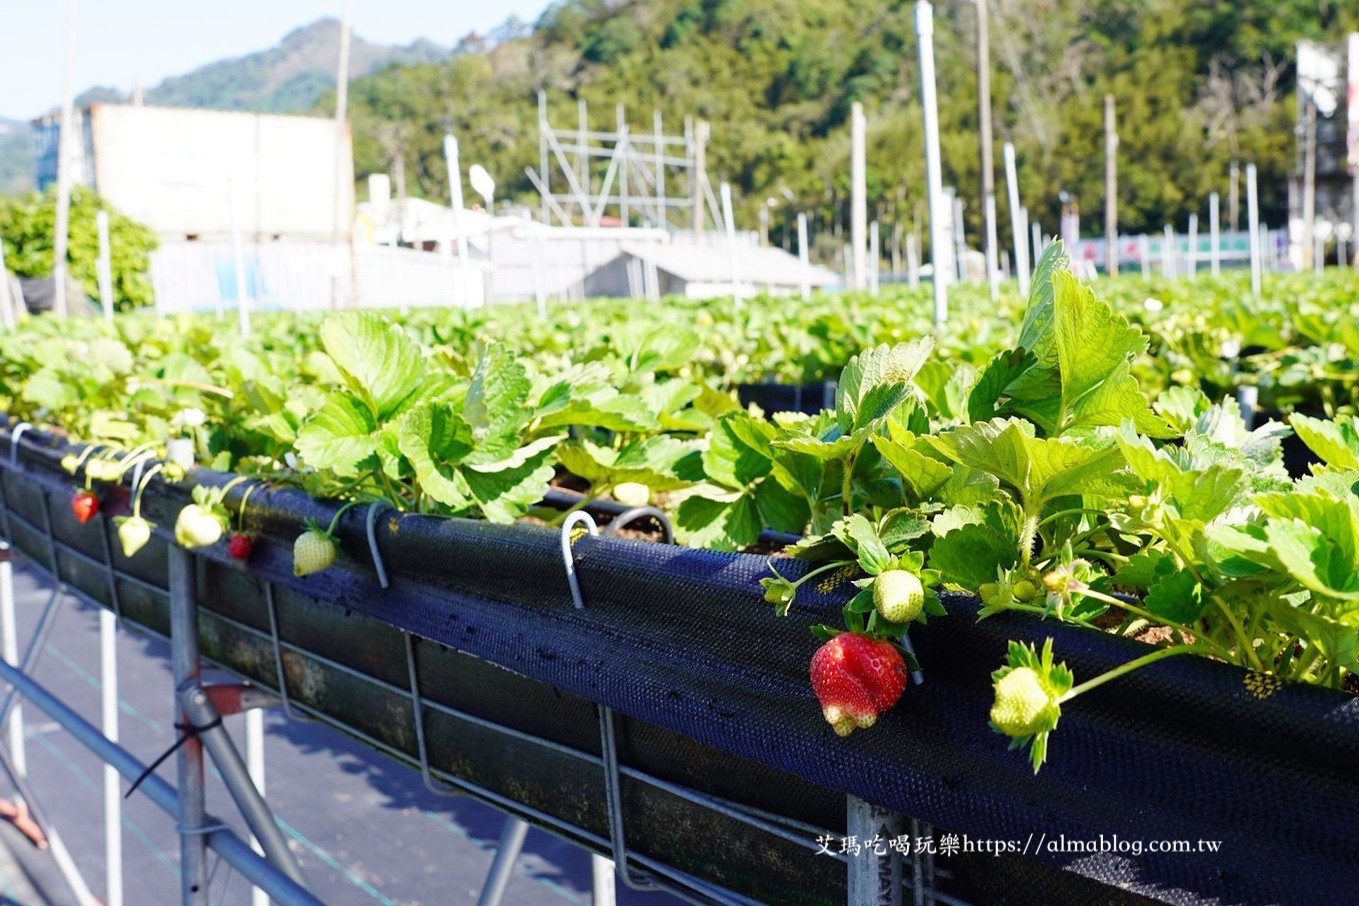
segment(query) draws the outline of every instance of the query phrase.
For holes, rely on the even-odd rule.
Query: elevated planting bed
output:
[[[1095,675],[1137,656],[1136,644],[1070,627],[1005,615],[977,623],[974,600],[946,596],[949,614],[912,633],[926,678],[871,730],[838,739],[820,715],[805,673],[816,642],[807,629],[837,611],[850,592],[834,587],[800,597],[789,618],[774,618],[758,591],[766,560],[620,539],[580,537],[573,549],[585,607],[574,608],[555,530],[381,512],[373,533],[390,586],[379,583],[361,506],[341,516],[341,557],[331,569],[303,579],[293,577],[291,546],[307,517],[326,523],[335,508],[294,491],[260,488],[250,495],[246,526],[260,534],[247,567],[230,560],[223,544],[194,551],[203,652],[241,675],[282,693],[291,709],[326,718],[389,755],[429,770],[432,783],[461,788],[592,849],[628,853],[630,867],[680,874],[714,886],[711,899],[791,904],[845,902],[845,864],[818,852],[817,835],[845,833],[846,794],[980,841],[1004,841],[1030,860],[973,857],[960,865],[972,879],[957,889],[982,901],[1059,901],[1050,868],[1064,869],[1065,899],[1075,903],[1145,896],[1180,903],[1344,902],[1359,875],[1359,841],[1350,826],[1359,804],[1359,700],[1321,689],[1286,686],[1259,700],[1236,668],[1192,658],[1166,660],[1091,692],[1068,711],[1041,775],[987,726],[991,671],[1003,661],[1008,639],[1037,642],[1051,636],[1078,677]],[[78,524],[69,505],[73,481],[57,464],[65,448],[53,438],[31,432],[0,444],[0,528],[25,557],[85,596],[154,631],[167,632],[166,544],[189,487],[152,482],[142,512],[161,527],[150,545],[130,561],[122,556],[110,518]],[[1216,853],[1152,852],[1152,840],[1214,841]],[[1102,841],[1108,852],[1063,852],[1057,841]],[[220,486],[231,476],[198,470],[190,480]],[[609,728],[617,742],[617,775],[601,739]],[[798,577],[805,566],[791,561],[780,571]]]

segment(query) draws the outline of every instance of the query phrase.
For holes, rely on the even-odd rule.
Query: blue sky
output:
[[[224,4],[182,0],[77,0],[75,92],[98,84],[130,89],[135,76],[147,88],[167,76],[185,73],[207,63],[271,47],[291,30],[325,16],[340,17],[344,0],[237,0]],[[61,103],[66,0],[12,0],[4,14],[3,47],[0,51],[0,116],[27,120]],[[471,31],[485,33],[514,14],[531,24],[549,4],[547,0],[350,0],[353,31],[372,42],[406,44],[421,36],[447,46]]]

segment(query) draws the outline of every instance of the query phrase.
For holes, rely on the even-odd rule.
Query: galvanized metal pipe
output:
[[[207,874],[206,843],[203,833],[206,822],[204,762],[202,742],[191,735],[177,751],[178,831],[180,836],[181,900],[184,906],[207,906]],[[199,683],[201,679],[195,568],[192,554],[176,545],[169,548],[169,599],[172,663],[176,691]],[[179,723],[191,722],[176,701],[176,712],[180,714]]]
[[[206,691],[198,680],[180,688],[178,701],[193,727],[211,727],[196,734],[208,751],[233,799],[254,835],[259,841],[271,863],[298,884],[305,885],[305,878],[266,802],[251,780],[245,764],[209,700]]]
[[[851,856],[848,867],[848,906],[902,906],[902,868],[900,852],[889,844],[903,833],[904,818],[895,812],[866,802],[854,796],[847,796],[847,835],[860,843],[859,852]],[[867,841],[879,841],[879,845],[869,846]]]
[[[498,906],[501,902],[515,863],[521,851],[529,826],[527,822],[515,816],[507,816],[495,857],[477,902],[477,906]]]
[[[129,780],[140,777],[147,767],[125,749],[106,739],[100,731],[45,688],[21,671],[6,663],[0,661],[0,679],[16,687],[19,693],[63,728],[78,742]],[[277,906],[325,906],[322,902],[253,852],[245,842],[214,819],[205,823],[201,839],[250,882],[267,890]],[[180,814],[179,794],[166,781],[153,774],[146,777],[139,789],[155,804],[172,817]]]

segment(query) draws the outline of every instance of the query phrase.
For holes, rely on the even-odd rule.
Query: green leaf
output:
[[[703,456],[704,469],[709,479],[732,489],[743,488],[768,475],[773,468],[768,447],[777,429],[743,412],[734,412],[722,416],[715,423],[709,436],[709,445]],[[761,443],[757,439],[769,438]]]
[[[759,483],[755,492],[755,499],[763,524],[773,531],[789,534],[800,535],[806,529],[810,516],[810,510],[806,499],[782,488],[778,482],[768,479]]]
[[[719,500],[704,496],[692,496],[685,499],[678,508],[674,525],[677,539],[687,545],[717,550],[735,551],[750,546],[758,540],[761,529],[759,512],[755,501],[750,495],[740,494],[729,500]]]
[[[24,383],[21,399],[34,405],[54,412],[74,406],[80,401],[80,395],[77,388],[67,381],[60,371],[52,367],[45,367],[29,376]]]
[[[1005,393],[1006,389],[1035,364],[1036,359],[1032,352],[1021,347],[997,353],[989,362],[970,392],[967,402],[967,415],[970,422],[984,421],[992,418],[996,411],[996,405]]]
[[[487,346],[477,364],[466,398],[464,416],[472,428],[474,436],[510,437],[516,434],[530,416],[525,405],[532,387],[525,369],[503,345],[498,343]]]
[[[374,417],[380,421],[393,414],[404,400],[420,386],[424,376],[424,357],[419,347],[401,328],[370,312],[346,312],[327,319],[320,330],[323,347],[351,390],[367,403]]]
[[[999,419],[959,428],[951,432],[925,439],[950,460],[989,473],[1016,490],[1031,509],[1039,509],[1049,498],[1070,494],[1084,494],[1094,496],[1116,496],[1126,492],[1129,483],[1117,472],[1124,464],[1123,454],[1117,445],[1096,446],[1064,438],[1035,439],[1032,425],[1023,421]]]
[[[878,435],[871,438],[874,446],[882,456],[901,476],[910,493],[918,500],[927,499],[952,476],[952,467],[893,440]]]
[[[927,360],[933,347],[933,338],[922,337],[912,341],[891,346],[883,345],[869,349],[853,357],[841,372],[836,395],[837,422],[843,434],[847,435],[872,425],[889,414],[911,394],[911,381]]]
[[[1352,419],[1338,419],[1334,421],[1326,421],[1295,413],[1290,417],[1289,422],[1298,437],[1327,465],[1336,469],[1359,470],[1359,431]]]
[[[472,505],[472,490],[463,476],[454,465],[471,450],[471,427],[446,406],[426,406],[414,409],[405,416],[397,440],[398,449],[410,462],[421,489],[433,499],[457,511]]]
[[[1320,530],[1297,519],[1285,520],[1270,519],[1265,526],[1265,533],[1272,550],[1291,576],[1307,589],[1329,598],[1350,601],[1359,601],[1359,578],[1353,553],[1335,547]]]
[[[461,474],[486,519],[492,522],[506,524],[513,522],[525,514],[531,506],[540,501],[547,491],[555,470],[550,464],[552,449],[544,449],[509,468],[492,472],[464,467]]]
[[[1133,555],[1117,572],[1113,578],[1115,584],[1126,587],[1147,588],[1175,571],[1175,565],[1173,556],[1163,551],[1152,549]]]
[[[1184,624],[1192,624],[1202,616],[1209,604],[1209,597],[1193,575],[1186,570],[1179,570],[1166,575],[1159,576],[1142,599],[1142,606],[1150,612],[1169,621]]]
[[[988,525],[969,524],[937,539],[929,554],[930,568],[940,571],[945,582],[974,591],[983,584],[996,581],[998,569],[1011,569],[1018,561],[1019,553],[1015,541],[1004,536]]]
[[[876,529],[864,516],[856,513],[838,524],[834,533],[839,537],[856,553],[863,568],[870,575],[877,575],[890,565],[891,557]]]
[[[376,426],[372,413],[361,400],[348,393],[333,393],[328,395],[321,409],[305,423],[298,432],[294,447],[308,465],[320,469],[331,469],[339,475],[355,475],[375,453],[375,442],[373,436]]]

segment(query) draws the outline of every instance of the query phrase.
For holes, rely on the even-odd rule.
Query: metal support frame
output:
[[[320,664],[411,699],[418,735],[423,737],[425,712],[434,711],[567,756],[595,763],[605,771],[610,820],[606,838],[430,765],[428,749],[421,743],[418,765],[431,784],[466,794],[509,813],[495,861],[483,889],[483,903],[493,906],[500,900],[530,823],[591,846],[596,904],[612,906],[615,866],[627,866],[624,881],[646,889],[664,889],[693,904],[726,903],[755,906],[754,901],[627,848],[621,809],[621,780],[650,786],[815,852],[818,840],[830,831],[677,785],[619,763],[611,711],[599,708],[602,754],[596,756],[421,698],[414,636],[407,641],[411,685],[399,688],[281,640],[272,586],[265,583],[270,622],[267,633],[218,613],[212,619],[273,646],[281,703],[292,718],[320,721],[338,727],[386,756],[411,764],[412,756],[289,697],[283,665],[285,651],[313,659]],[[195,732],[179,749],[179,790],[151,774],[139,789],[164,810],[178,818],[186,869],[183,875],[185,903],[205,903],[207,891],[200,874],[209,848],[281,906],[313,906],[319,902],[288,872],[258,854],[206,811],[203,796],[203,745],[207,746],[233,793],[246,784],[228,779],[234,762],[243,778],[246,771],[233,747],[229,753],[217,751],[219,738],[230,746],[229,737],[218,727]],[[275,703],[278,699],[247,686],[202,686],[199,676],[194,556],[173,546],[170,550],[171,643],[180,704],[186,726],[207,727],[218,715]],[[0,661],[0,677],[124,777],[140,776],[146,767],[15,666]],[[42,528],[7,508],[0,485],[0,521],[8,531],[11,517],[46,535],[52,565],[58,554],[109,570],[113,590],[120,583],[164,594],[166,590],[115,568],[111,559],[102,562],[55,538],[46,500]],[[934,890],[932,861],[926,858],[915,865],[910,886],[916,902],[958,903]],[[576,602],[583,607],[568,540],[577,521],[594,528],[588,513],[573,513],[564,527],[565,562]],[[252,821],[248,803],[241,806],[249,822],[269,834],[261,819],[270,816],[261,796]],[[657,515],[648,506],[618,513],[614,525]],[[865,874],[864,863],[844,854],[822,855],[846,863],[852,876]],[[894,899],[849,899],[851,906],[901,903],[899,891]],[[109,606],[75,587],[65,591],[100,607]],[[597,854],[598,849],[614,853],[614,861]],[[926,825],[914,825],[919,833],[928,833]],[[259,794],[243,790],[246,801]],[[149,629],[147,635],[167,637]]]

